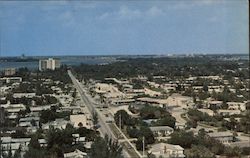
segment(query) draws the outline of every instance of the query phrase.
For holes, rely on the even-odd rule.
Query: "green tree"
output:
[[[32,126],[36,126],[36,122],[33,118],[30,123],[31,123]]]
[[[18,150],[15,151],[13,158],[21,158],[21,147],[19,147]]]
[[[35,135],[34,134],[31,138],[29,145],[28,151],[25,152],[24,157],[25,158],[35,158],[33,157],[40,158],[44,158],[45,156],[46,155],[44,150],[43,149],[42,150],[38,141],[38,137]]]
[[[170,115],[166,115],[166,116],[160,119],[155,122],[155,125],[160,126],[168,126],[174,128],[175,128],[175,125],[176,119]]]
[[[173,144],[179,145],[185,148],[190,148],[192,144],[196,144],[196,140],[194,136],[193,132],[188,132],[181,130],[182,131],[177,131],[173,132],[170,136],[170,140],[169,138],[168,143]]]
[[[155,141],[153,133],[150,129],[150,128],[145,126],[141,126],[140,130],[141,134],[142,135],[140,136],[145,138],[145,143],[148,144],[153,144]]]
[[[89,154],[90,158],[122,158],[122,147],[116,142],[112,141],[112,139],[108,138],[107,134],[105,137],[106,138],[97,137],[91,146],[90,152]]]
[[[138,138],[136,142],[135,141],[136,147],[136,149],[142,151],[143,149],[143,139],[142,138]]]
[[[128,113],[124,110],[120,110],[116,112],[114,116],[114,119],[117,125],[118,125],[119,127],[121,122],[121,126],[123,129],[124,125],[128,125],[131,119],[129,114],[126,114]]]
[[[98,124],[98,116],[96,112],[93,112],[92,117],[93,115],[93,124],[96,125]]]
[[[186,152],[185,153],[188,158],[214,158],[215,156],[209,149],[203,146],[192,145],[191,149]]]
[[[55,121],[56,117],[56,113],[52,110],[45,110],[41,111],[40,117],[41,123],[46,123],[50,121]]]

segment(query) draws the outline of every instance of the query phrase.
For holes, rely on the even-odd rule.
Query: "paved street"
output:
[[[86,95],[86,91],[83,86],[74,76],[71,72],[72,71],[68,70],[68,74],[70,77],[77,90],[80,94],[81,98],[83,102],[91,113],[91,116],[94,112],[95,113],[97,114],[100,127],[100,132],[102,136],[107,135],[113,140],[115,141],[118,140],[106,122],[106,118],[96,107],[95,109],[95,104],[90,101],[89,95]],[[123,136],[124,140],[132,147],[128,147],[131,149],[128,149],[129,148],[123,146],[123,153],[124,157],[128,158],[133,157],[129,155],[127,151],[130,150],[136,150],[133,152],[137,153],[138,157],[142,157],[141,155],[135,148],[127,138],[120,130],[119,128],[117,129],[121,132],[121,136]],[[125,147],[126,149],[124,149]]]

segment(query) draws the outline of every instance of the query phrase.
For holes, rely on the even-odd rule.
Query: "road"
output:
[[[185,124],[187,121],[184,119],[183,119],[181,115],[185,113],[186,113],[186,111],[180,107],[176,108],[175,108],[172,110],[171,111],[172,116],[175,117],[176,121],[179,123]]]
[[[109,126],[106,122],[106,118],[96,107],[95,109],[95,104],[91,101],[90,100],[88,96],[86,95],[86,91],[82,85],[74,76],[71,72],[72,71],[68,70],[68,74],[70,77],[75,87],[79,93],[84,104],[88,109],[91,113],[91,116],[94,112],[95,113],[97,114],[100,127],[100,131],[101,135],[108,135],[112,140],[116,141],[118,140]],[[119,127],[118,129],[121,133],[121,137],[122,135],[124,139],[131,147],[130,149],[124,149],[125,148],[123,145],[123,152],[123,156],[127,158],[131,158],[127,151],[130,150],[134,150],[135,153],[141,157],[142,157],[141,155],[131,143],[125,135],[120,131]]]

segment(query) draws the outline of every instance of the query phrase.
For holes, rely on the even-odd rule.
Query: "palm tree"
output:
[[[90,158],[123,158],[122,153],[122,148],[118,143],[117,141],[114,141],[111,139],[106,135],[105,134],[105,138],[97,137],[94,142],[91,146],[90,152],[89,154]]]

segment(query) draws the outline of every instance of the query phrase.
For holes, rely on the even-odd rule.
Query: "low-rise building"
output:
[[[12,113],[18,113],[22,110],[25,110],[26,109],[25,105],[21,104],[10,104],[6,103],[8,104],[1,104],[0,107],[6,108],[5,109],[5,111],[9,113],[9,114]]]
[[[222,106],[223,102],[222,101],[210,100],[212,101],[208,101],[208,108],[220,108]]]
[[[214,111],[209,109],[197,109],[198,111],[208,114],[210,116],[214,116]]]
[[[86,158],[87,157],[87,153],[81,151],[77,149],[73,152],[65,153],[64,154],[64,158]]]
[[[70,115],[70,121],[73,125],[73,126],[77,128],[78,127],[83,126],[89,128],[91,127],[91,121],[88,120],[86,115],[84,114],[80,114],[76,115]]]
[[[42,124],[42,128],[43,130],[47,130],[51,127],[57,128],[60,129],[65,129],[67,125],[67,124],[71,124],[71,122],[63,119],[56,119],[55,121],[49,122],[45,124]]]
[[[52,106],[54,105],[45,105],[43,106],[34,106],[30,107],[30,111],[33,112],[40,112],[44,110],[49,110],[51,107]]]
[[[3,77],[5,78],[0,78],[0,80],[4,81],[6,83],[21,83],[22,82],[22,78],[20,77]]]
[[[230,110],[238,110],[245,111],[246,109],[246,104],[241,102],[227,102],[228,108]]]
[[[194,105],[193,98],[191,97],[185,96],[181,96],[183,95],[175,93],[173,94],[167,98],[167,102],[168,106],[179,106],[183,108],[187,108],[195,106]]]
[[[241,111],[239,110],[229,110],[219,109],[221,110],[217,110],[217,113],[224,116],[236,115],[241,114]]]
[[[166,126],[155,126],[153,127],[149,127],[152,132],[153,132],[155,136],[161,136],[159,137],[163,136],[167,136],[174,132],[174,129],[172,127]]]
[[[13,96],[15,98],[20,98],[24,97],[28,98],[32,98],[36,96],[36,93],[14,93]]]
[[[228,143],[233,141],[234,140],[234,136],[233,133],[227,131],[225,132],[218,132],[208,133],[208,136],[215,139],[220,141],[222,143]]]
[[[185,157],[184,152],[184,148],[182,148],[182,147],[178,145],[174,145],[165,143],[160,143],[152,145],[151,149],[147,152],[150,154],[152,154],[158,158],[162,157],[165,158],[173,158],[171,157],[179,158],[183,158]]]

